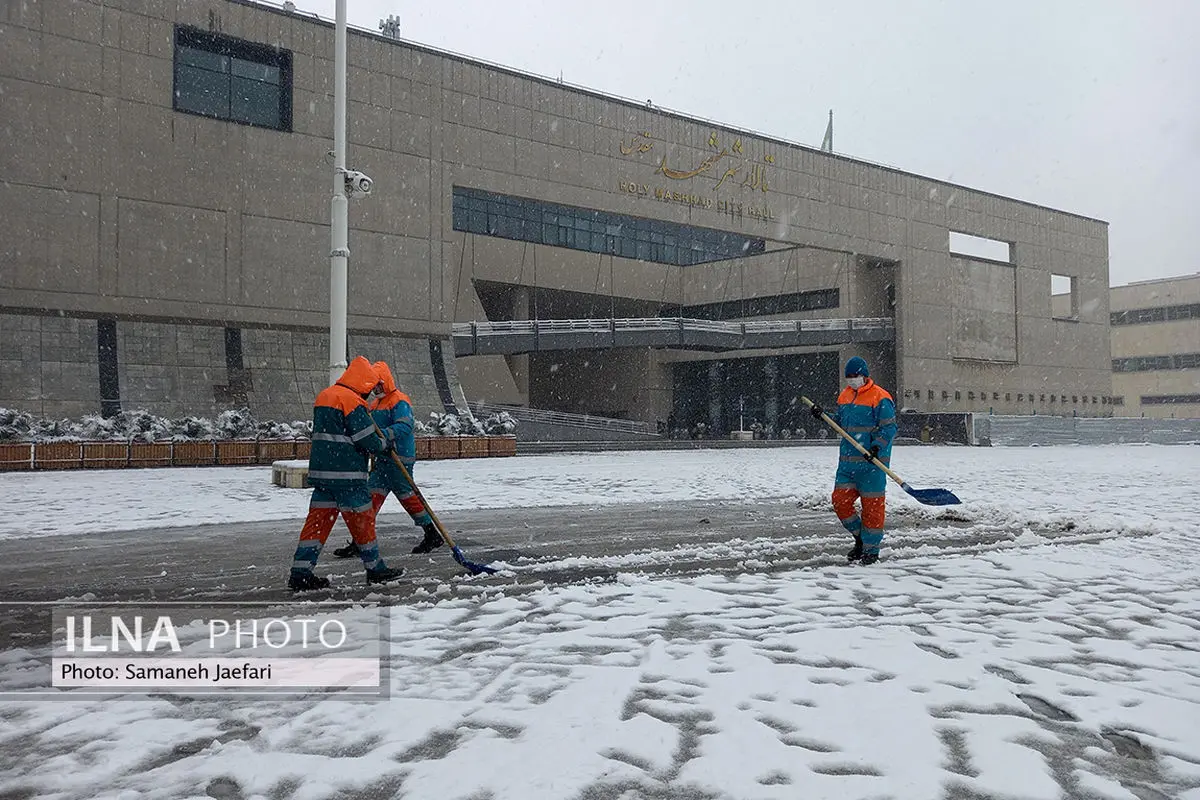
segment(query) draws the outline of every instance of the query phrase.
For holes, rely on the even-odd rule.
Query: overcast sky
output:
[[[831,109],[834,113],[834,149],[839,153],[1105,220],[1110,223],[1110,283],[1114,284],[1200,272],[1196,243],[1200,224],[1200,0],[754,0],[618,0],[607,2],[464,0],[443,3],[409,0],[349,0],[349,23],[376,31],[382,17],[399,16],[402,38],[584,86],[818,147]],[[296,0],[297,7],[333,20],[335,0]]]

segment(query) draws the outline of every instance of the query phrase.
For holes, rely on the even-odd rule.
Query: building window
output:
[[[1200,304],[1181,304],[1168,306],[1110,312],[1110,324],[1115,325],[1145,324],[1193,319],[1200,319]]]
[[[1110,405],[1117,406],[1124,406],[1124,396],[1115,396],[1109,399]]]
[[[1200,404],[1200,394],[1179,394],[1177,395],[1159,395],[1141,396],[1140,401],[1142,405],[1166,405],[1189,404]]]
[[[766,240],[735,233],[529,199],[455,186],[453,190],[453,230],[679,266],[685,266],[765,253]]]
[[[1174,356],[1174,369],[1200,369],[1200,353],[1191,353],[1189,354],[1178,354]]]
[[[292,52],[186,26],[176,26],[175,33],[174,73],[174,110],[243,124],[285,131],[292,130]]]
[[[1200,353],[1184,353],[1175,355],[1147,356],[1112,359],[1112,372],[1133,372],[1196,369],[1200,367]]]
[[[759,316],[797,313],[816,310],[838,308],[840,304],[840,289],[834,288],[779,295],[685,306],[680,310],[680,316],[699,319],[722,320]]]

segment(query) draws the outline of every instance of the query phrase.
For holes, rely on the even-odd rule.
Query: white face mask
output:
[[[850,388],[857,389],[861,388],[864,384],[866,379],[862,376],[854,376],[846,379],[847,380],[847,384]]]

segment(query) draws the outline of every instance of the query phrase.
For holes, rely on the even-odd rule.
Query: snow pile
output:
[[[249,409],[229,410],[220,413],[215,420],[193,416],[175,419],[158,417],[144,410],[123,411],[112,417],[106,418],[99,415],[87,415],[79,420],[41,420],[28,413],[0,407],[0,442],[107,441],[132,441],[136,442],[246,439],[284,440],[310,437],[311,421],[280,422],[272,421],[257,421]]]

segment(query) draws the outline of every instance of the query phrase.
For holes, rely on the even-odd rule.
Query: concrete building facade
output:
[[[1156,418],[1200,419],[1200,273],[1188,276],[1133,283],[1111,289],[1111,326],[1113,392],[1119,416],[1142,416]]]
[[[375,179],[375,193],[351,204],[350,352],[391,360],[421,410],[452,408],[463,398],[682,424],[703,421],[728,429],[736,416],[782,430],[797,422],[796,396],[830,397],[846,357],[863,354],[903,409],[1095,415],[1111,414],[1107,226],[1105,222],[864,162],[365,32],[352,30],[349,43],[349,162]],[[54,416],[142,407],[164,414],[205,413],[243,403],[263,416],[304,417],[327,372],[329,201],[334,30],[311,15],[235,0],[34,0],[0,6],[0,96],[4,97],[7,141],[0,161],[0,404]],[[709,352],[639,348],[453,357],[449,336],[454,321],[666,316],[724,320],[890,317],[896,330],[892,343]],[[951,232],[1002,242],[1002,253],[985,257],[951,251]],[[1069,286],[1064,309],[1051,299],[1054,275]]]

